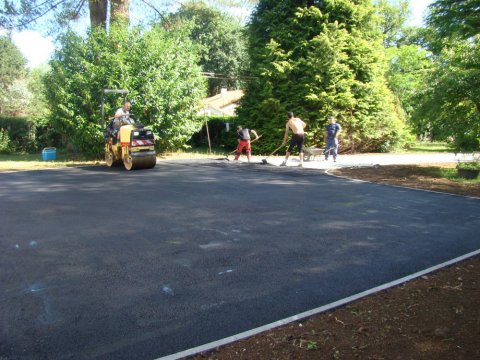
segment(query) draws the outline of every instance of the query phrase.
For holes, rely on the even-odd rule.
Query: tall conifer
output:
[[[287,111],[292,111],[308,123],[307,145],[323,146],[323,130],[329,115],[336,115],[344,129],[342,143],[343,148],[359,151],[387,150],[400,141],[403,125],[394,103],[394,99],[386,84],[386,61],[380,29],[370,0],[330,0],[318,1],[264,0],[259,2],[248,27],[250,44],[251,68],[249,73],[257,78],[250,82],[239,110],[240,121],[265,133],[264,150],[269,150],[279,143],[283,134]]]

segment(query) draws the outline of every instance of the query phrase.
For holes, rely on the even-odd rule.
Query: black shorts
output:
[[[292,136],[288,150],[288,152],[290,152],[291,153],[294,147],[297,146],[299,154],[300,153],[303,151],[304,138],[304,134],[293,134]]]

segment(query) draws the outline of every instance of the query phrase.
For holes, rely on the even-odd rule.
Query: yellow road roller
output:
[[[126,170],[142,169],[153,168],[156,164],[155,138],[153,132],[139,123],[135,122],[130,115],[126,115],[119,118],[112,118],[104,130],[105,146],[105,163],[110,167],[123,163]],[[125,90],[104,90],[105,93],[123,93],[128,92]],[[104,103],[102,98],[102,124],[103,122],[103,105]]]

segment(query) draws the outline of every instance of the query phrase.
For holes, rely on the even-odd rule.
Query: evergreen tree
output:
[[[251,66],[250,73],[258,79],[249,83],[239,111],[240,121],[264,133],[263,150],[269,150],[281,142],[287,111],[292,111],[308,123],[307,145],[322,146],[324,127],[329,115],[335,114],[344,128],[342,146],[344,150],[364,151],[387,150],[400,141],[403,129],[400,112],[386,83],[387,64],[382,44],[382,38],[371,1],[327,0],[321,2],[311,1],[261,0],[252,16],[249,31]]]
[[[440,38],[447,37],[457,36],[461,38],[470,38],[480,33],[480,2],[477,0],[438,0],[429,5],[429,13],[427,21],[429,27],[434,28]]]

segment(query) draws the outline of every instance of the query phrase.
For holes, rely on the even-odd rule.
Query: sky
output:
[[[415,26],[419,26],[423,25],[423,17],[426,9],[429,4],[433,2],[433,0],[411,0],[410,2],[410,6],[412,10],[411,19],[410,17],[409,25]]]
[[[55,46],[52,38],[42,36],[40,32],[30,30],[26,30],[21,32],[14,32],[12,36],[14,42],[28,61],[28,67],[32,69],[47,62],[54,50]],[[412,10],[411,18],[408,25],[417,26],[421,26],[423,19],[425,8],[434,0],[412,0],[410,5]]]

